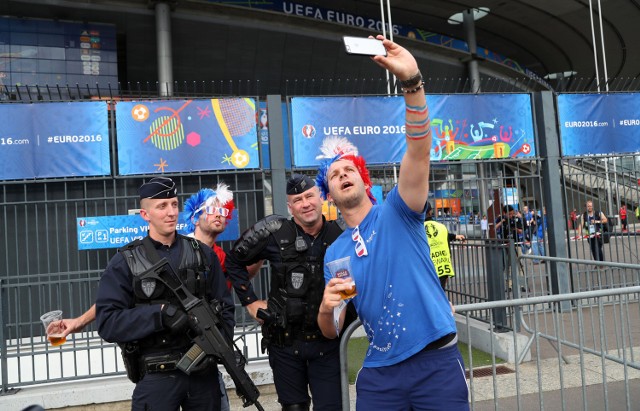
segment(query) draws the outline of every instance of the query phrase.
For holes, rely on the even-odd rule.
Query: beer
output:
[[[355,282],[352,281],[351,284],[352,284],[351,288],[344,290],[343,290],[338,293],[342,296],[341,297],[343,300],[352,298],[356,296],[357,294],[356,285],[355,287]]]
[[[335,275],[337,279],[338,278],[351,279],[351,287],[348,289],[340,291],[339,293],[342,299],[348,299],[356,296],[357,294],[356,286],[348,269],[342,268],[337,271]]]
[[[59,335],[50,335],[49,334],[48,339],[51,345],[55,347],[64,344],[66,341],[66,337]]]
[[[356,285],[352,275],[351,270],[350,257],[348,256],[332,261],[326,263],[333,277],[346,280],[350,280],[350,282],[345,282],[345,284],[349,284],[352,286],[345,290],[339,291],[340,296],[344,300],[349,299],[355,297],[357,294]]]
[[[41,320],[48,338],[52,346],[56,347],[61,345],[66,342],[66,338],[60,334],[63,332],[62,311],[60,310],[55,310],[46,313],[41,316],[40,319]]]

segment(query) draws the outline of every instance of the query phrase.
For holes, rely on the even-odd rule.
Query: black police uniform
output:
[[[181,410],[219,410],[221,397],[218,381],[217,367],[212,365],[196,373],[188,375],[179,370],[172,369],[176,361],[193,345],[184,330],[168,330],[163,323],[162,304],[179,305],[173,293],[161,284],[144,283],[133,274],[127,259],[145,259],[154,262],[154,258],[149,256],[141,241],[136,241],[118,252],[110,261],[100,280],[96,304],[96,316],[99,335],[107,341],[119,343],[122,348],[125,343],[139,350],[139,360],[136,364],[145,374],[136,385],[132,399],[132,410]],[[146,237],[156,253],[156,258],[166,258],[191,292],[208,301],[215,299],[221,303],[226,335],[231,336],[234,324],[234,306],[218,259],[209,247],[192,239],[176,234],[176,239],[170,247]],[[204,256],[205,264],[209,269],[200,275],[197,263],[199,256]]]
[[[313,399],[313,410],[341,410],[340,364],[339,359],[339,340],[324,338],[317,324],[317,316],[324,290],[323,260],[326,249],[340,234],[343,230],[335,221],[327,222],[323,219],[323,227],[315,238],[307,234],[295,222],[273,214],[258,222],[243,234],[227,257],[226,269],[242,305],[245,306],[257,300],[245,267],[263,259],[270,260],[272,271],[267,313],[268,317],[263,326],[263,349],[267,348],[279,402],[283,405],[283,410],[309,410],[309,388]]]

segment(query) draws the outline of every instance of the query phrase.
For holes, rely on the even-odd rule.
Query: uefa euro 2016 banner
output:
[[[616,153],[630,153],[640,151],[640,94],[629,93],[627,94],[564,94],[558,96],[558,110],[562,147],[562,154],[566,156],[579,155],[594,155]]]
[[[226,99],[131,102],[119,102],[116,106],[118,161],[120,175],[181,172],[188,171],[258,168],[260,164],[259,159],[256,125],[256,105],[254,100],[249,98],[230,98]]]
[[[428,95],[427,100],[431,119],[432,139],[431,159],[437,161],[451,160],[534,157],[535,151],[530,94],[497,95]],[[368,164],[399,163],[406,147],[405,136],[405,107],[404,98],[400,96],[385,97],[327,97],[291,98],[294,162],[297,167],[318,166],[321,153],[319,148],[326,137],[335,135],[345,137],[356,145]]]
[[[4,104],[0,105],[0,169],[0,180],[85,176],[109,175],[111,171],[110,166],[107,103],[103,102],[72,102],[68,103],[24,104]]]
[[[77,232],[78,250],[84,250],[118,248],[122,247],[132,241],[143,238],[148,235],[149,224],[139,215],[127,215],[96,217],[79,217],[76,224]],[[239,236],[239,224],[238,211],[233,209],[232,219],[228,221],[225,231],[218,236],[216,241],[236,240]],[[176,228],[179,234],[187,235],[186,228],[186,222],[184,214],[180,212]]]

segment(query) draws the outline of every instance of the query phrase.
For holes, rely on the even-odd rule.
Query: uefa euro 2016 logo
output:
[[[315,136],[316,132],[315,128],[313,125],[307,124],[302,127],[302,135],[306,138],[312,138]]]

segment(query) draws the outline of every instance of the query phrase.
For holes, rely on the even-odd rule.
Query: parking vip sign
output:
[[[141,239],[147,236],[149,227],[147,222],[136,213],[135,215],[127,215],[96,217],[81,217],[77,218],[77,238],[79,250],[86,250],[116,248],[122,247],[131,242],[137,239]],[[237,211],[234,209],[232,219],[228,221],[226,230],[218,236],[217,241],[236,240],[239,236],[239,223]],[[180,212],[176,228],[178,233],[184,235],[188,234],[186,231],[187,226],[184,214]]]

